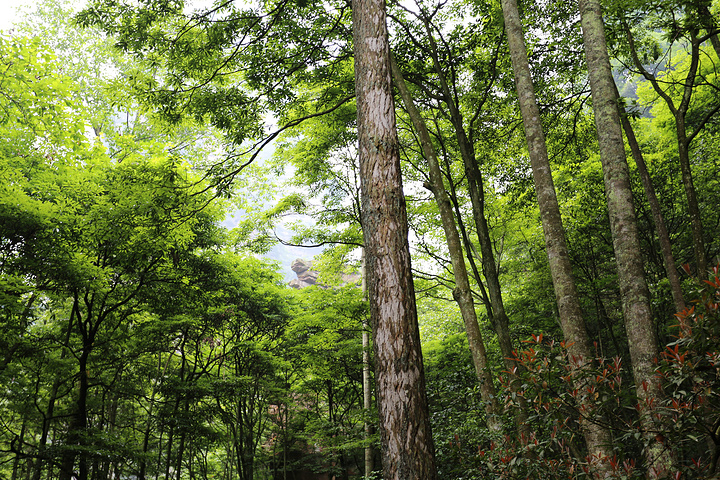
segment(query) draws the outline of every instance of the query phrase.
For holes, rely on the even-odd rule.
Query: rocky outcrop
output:
[[[296,274],[298,278],[290,281],[289,286],[293,288],[300,289],[313,285],[317,285],[324,289],[328,287],[317,283],[319,272],[312,269],[312,261],[310,261],[298,258],[291,264],[291,268]],[[341,276],[341,285],[354,284],[359,284],[361,280],[361,276],[357,273],[347,274],[343,273]]]
[[[298,278],[290,281],[289,286],[293,288],[300,289],[316,284],[319,272],[312,270],[312,261],[308,261],[298,258],[291,264],[291,268],[296,274]]]

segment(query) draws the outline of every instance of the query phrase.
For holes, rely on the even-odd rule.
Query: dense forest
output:
[[[0,480],[203,479],[281,480],[380,479],[720,479],[720,5],[709,0],[499,0],[323,0],[205,0],[38,0],[0,40]],[[300,288],[291,288],[267,252],[278,246],[322,247]]]

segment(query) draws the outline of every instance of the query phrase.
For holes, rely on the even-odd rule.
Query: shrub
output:
[[[717,479],[720,453],[720,279],[715,266],[713,279],[698,283],[697,297],[689,308],[676,314],[673,341],[665,346],[658,356],[656,374],[663,378],[664,396],[640,404],[637,400],[631,374],[620,358],[598,358],[580,368],[570,356],[564,343],[537,334],[527,341],[525,350],[515,352],[515,360],[523,367],[516,373],[519,380],[511,390],[508,381],[510,371],[501,377],[501,394],[507,412],[514,412],[523,405],[528,416],[529,436],[521,438],[510,433],[500,438],[487,440],[477,448],[475,478],[521,479],[600,479],[600,471],[606,472],[612,480],[643,478],[649,473],[656,478],[663,475],[670,479],[701,480]],[[589,458],[580,428],[583,422],[594,422],[607,426],[614,437],[612,458]],[[648,472],[641,458],[651,442],[658,442],[671,453],[672,465],[669,472]],[[640,427],[640,414],[653,418],[653,431],[644,433]],[[454,441],[459,449],[464,442],[456,437]]]

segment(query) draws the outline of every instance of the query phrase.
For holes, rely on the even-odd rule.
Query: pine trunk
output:
[[[362,335],[363,393],[363,410],[369,419],[372,406],[371,370],[370,359],[370,337],[369,339],[370,326],[367,317],[364,317],[362,323]],[[367,442],[364,451],[364,478],[369,479],[374,469],[373,452],[373,448],[370,440],[372,433],[371,423],[366,419],[364,422],[364,441]],[[366,264],[365,254],[363,249],[361,261],[361,272],[363,297],[367,299],[367,287]]]
[[[383,449],[383,470],[385,480],[425,479],[433,480],[437,477],[427,403],[423,364],[409,251],[407,217],[401,177],[399,151],[389,63],[389,47],[384,0],[359,0],[353,3],[353,29],[362,207],[362,223],[368,272],[368,288],[371,316],[374,325],[373,340],[375,352],[376,387]]]

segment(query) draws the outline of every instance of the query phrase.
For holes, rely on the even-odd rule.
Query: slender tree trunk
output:
[[[62,383],[60,378],[56,378],[53,383],[50,395],[48,399],[48,405],[47,410],[43,418],[42,433],[38,445],[38,454],[33,473],[32,480],[40,480],[42,473],[43,465],[46,459],[47,453],[47,446],[51,423],[54,417],[54,413],[55,403],[57,399],[59,389]],[[65,339],[60,356],[60,360],[64,360],[67,356],[74,322],[76,318],[76,309],[72,308],[65,335]]]
[[[655,92],[665,101],[675,120],[679,162],[681,169],[681,176],[690,218],[696,266],[696,273],[699,278],[703,279],[707,277],[707,262],[701,215],[690,164],[689,152],[690,142],[710,118],[706,116],[692,134],[688,135],[687,131],[686,118],[695,84],[699,64],[700,46],[697,31],[692,29],[689,31],[690,63],[685,80],[677,87],[682,87],[682,96],[678,105],[665,90],[657,78],[644,67],[638,55],[633,36],[629,25],[622,19],[622,23],[626,33],[631,57],[636,68],[652,86]]]
[[[475,267],[473,257],[476,252],[465,231],[463,237],[477,284],[483,289],[483,295],[486,299],[485,307],[497,338],[507,372],[516,372],[523,368],[512,360],[514,351],[509,330],[509,319],[505,310],[497,265],[495,259],[494,248],[485,212],[484,181],[476,157],[474,146],[466,132],[462,115],[455,101],[444,71],[440,64],[437,46],[431,30],[429,20],[425,18],[424,23],[430,46],[431,57],[450,116],[455,132],[468,183],[474,221],[480,247],[480,257],[483,275],[487,286],[487,292],[485,292],[483,281]],[[522,407],[516,420],[521,439],[528,439],[528,430],[526,424],[527,412]],[[438,185],[444,186],[438,167]],[[452,210],[446,219],[452,220]],[[426,144],[432,146],[428,135]],[[516,382],[511,382],[511,386],[516,387]],[[462,223],[458,214],[458,224]],[[456,232],[453,220],[452,229]],[[467,271],[462,263],[467,278]],[[521,397],[521,404],[525,405]]]
[[[185,455],[186,443],[186,433],[184,430],[180,435],[178,446],[178,452],[176,462],[176,480],[180,480],[182,478],[183,464],[183,460]]]
[[[257,444],[254,435],[254,429],[262,429],[258,424],[254,423],[251,417],[255,408],[254,402],[248,401],[238,401],[236,405],[236,422],[238,426],[235,442],[238,461],[238,469],[240,476],[243,480],[251,480],[254,476],[254,471],[255,451]],[[241,376],[240,369],[236,366],[236,375]]]
[[[38,445],[37,456],[33,472],[32,480],[40,480],[42,473],[43,465],[45,461],[47,453],[47,449],[48,437],[50,429],[50,424],[54,416],[54,412],[55,402],[57,398],[58,391],[61,383],[59,379],[56,379],[53,383],[48,401],[48,406],[43,418],[42,430]]]
[[[149,404],[147,410],[147,421],[143,437],[142,454],[139,459],[138,480],[146,480],[147,461],[146,460],[149,450],[150,436],[152,432],[153,415],[155,403],[156,387],[153,383],[149,399]],[[158,355],[157,378],[161,378],[166,372],[170,362],[172,355],[168,355],[168,362],[163,371],[162,364],[162,351]],[[157,449],[161,450],[160,445]],[[160,468],[158,463],[158,467],[156,470]]]
[[[498,415],[500,410],[485,347],[478,323],[460,238],[457,230],[450,200],[446,192],[435,150],[425,123],[416,107],[408,90],[401,72],[391,55],[391,65],[395,82],[415,129],[419,136],[421,145],[429,167],[430,184],[427,186],[435,197],[447,243],[456,287],[453,291],[453,296],[459,307],[463,318],[482,399],[485,404],[488,418],[487,423],[491,430],[498,431],[503,427]]]
[[[117,415],[119,408],[119,402],[118,395],[114,392],[110,392],[110,404],[108,407],[106,428],[105,429],[105,433],[111,437],[115,435],[115,428],[117,421]],[[106,458],[94,466],[94,474],[99,479],[103,480],[111,478],[111,465],[117,465],[116,461]]]
[[[78,358],[79,376],[78,396],[73,417],[70,426],[70,430],[67,435],[66,448],[62,456],[61,470],[59,480],[70,480],[74,475],[74,469],[76,458],[78,461],[78,471],[75,477],[78,480],[87,480],[88,471],[87,464],[87,457],[85,453],[78,454],[77,448],[81,446],[84,441],[82,438],[83,433],[87,428],[87,398],[89,390],[87,363],[90,352],[93,344],[86,345]]]
[[[17,446],[17,450],[15,453],[15,457],[13,460],[13,465],[12,469],[11,480],[18,480],[18,473],[20,469],[20,461],[23,454],[23,449],[25,441],[25,436],[27,425],[27,418],[25,415],[22,422],[20,434],[18,438]]]
[[[558,203],[551,173],[545,138],[534,91],[519,13],[516,0],[501,0],[515,79],[532,168],[536,194],[539,206],[550,270],[553,282],[561,325],[569,353],[576,363],[575,367],[580,369],[593,358],[590,341],[587,332],[573,275]],[[612,457],[611,434],[607,429],[595,423],[586,421],[582,423],[583,434],[590,454],[592,458]],[[598,472],[601,476],[606,475],[606,467],[599,461]],[[592,403],[581,400],[581,408],[586,406],[592,412]]]
[[[146,472],[147,466],[146,457],[148,453],[149,447],[149,443],[151,431],[151,422],[150,417],[153,411],[149,410],[147,423],[144,434],[143,439],[142,453],[139,466],[138,480],[146,480]]]
[[[165,479],[171,479],[170,474],[172,467],[173,458],[172,453],[175,434],[175,425],[169,425],[168,438],[166,444]],[[179,410],[180,402],[179,397],[175,402],[172,418],[176,418]]]
[[[623,130],[630,146],[633,157],[636,163],[652,214],[662,253],[664,265],[669,282],[676,311],[680,312],[684,310],[685,306],[680,279],[673,255],[669,236],[654,187],[633,129],[622,104],[618,101]],[[619,101],[619,95],[616,88],[616,93]]]
[[[491,303],[475,260],[475,255],[473,251],[474,247],[472,242],[469,237],[465,224],[463,220],[456,188],[452,181],[449,180],[447,193],[452,204],[459,231],[463,244],[467,261],[470,266],[470,270],[480,291],[480,300],[485,307],[489,316],[493,315]],[[447,172],[451,171],[449,162],[445,161],[445,169]]]
[[[650,402],[662,396],[659,378],[655,374],[654,361],[658,352],[658,347],[650,304],[650,296],[645,279],[628,168],[622,136],[620,115],[617,105],[617,95],[608,54],[600,4],[598,0],[578,0],[592,96],[594,115],[603,170],[611,231],[618,272],[618,279],[637,395],[641,405],[643,427],[650,446],[645,456],[651,478],[658,478],[664,475],[669,467],[668,458],[663,446],[655,440],[652,421],[648,411]]]
[[[363,408],[366,418],[364,421],[364,441],[367,442],[364,451],[364,474],[366,479],[370,477],[374,469],[373,450],[370,440],[372,433],[372,429],[371,424],[368,420],[372,406],[371,372],[370,365],[370,327],[367,316],[364,316],[362,322],[362,345],[363,351],[362,355],[363,371]],[[366,264],[365,253],[363,248],[361,262],[361,277],[363,297],[366,298],[367,292]]]
[[[708,272],[708,266],[703,233],[704,231],[698,200],[691,169],[689,151],[690,141],[687,136],[685,121],[685,114],[679,112],[675,116],[676,124],[679,160],[681,171],[683,184],[688,204],[688,212],[690,217],[695,255],[697,267],[697,276],[702,279],[707,278]]]
[[[358,0],[353,3],[353,35],[355,58],[355,80],[357,100],[360,172],[362,204],[362,223],[368,270],[368,287],[371,315],[374,325],[373,341],[375,350],[376,382],[384,460],[383,465],[385,480],[399,480],[414,479],[433,480],[437,477],[427,403],[424,374],[413,282],[411,271],[407,220],[400,168],[399,147],[395,123],[395,115],[389,63],[389,49],[384,0]]]
[[[474,147],[466,132],[462,115],[453,98],[453,94],[446,79],[445,72],[440,63],[437,46],[428,21],[425,17],[424,23],[430,46],[431,56],[433,63],[455,132],[467,179],[474,220],[480,248],[483,275],[486,281],[490,305],[485,305],[497,336],[503,357],[508,359],[512,357],[513,349],[509,331],[509,320],[505,310],[495,257],[485,211],[484,182],[476,158]]]

